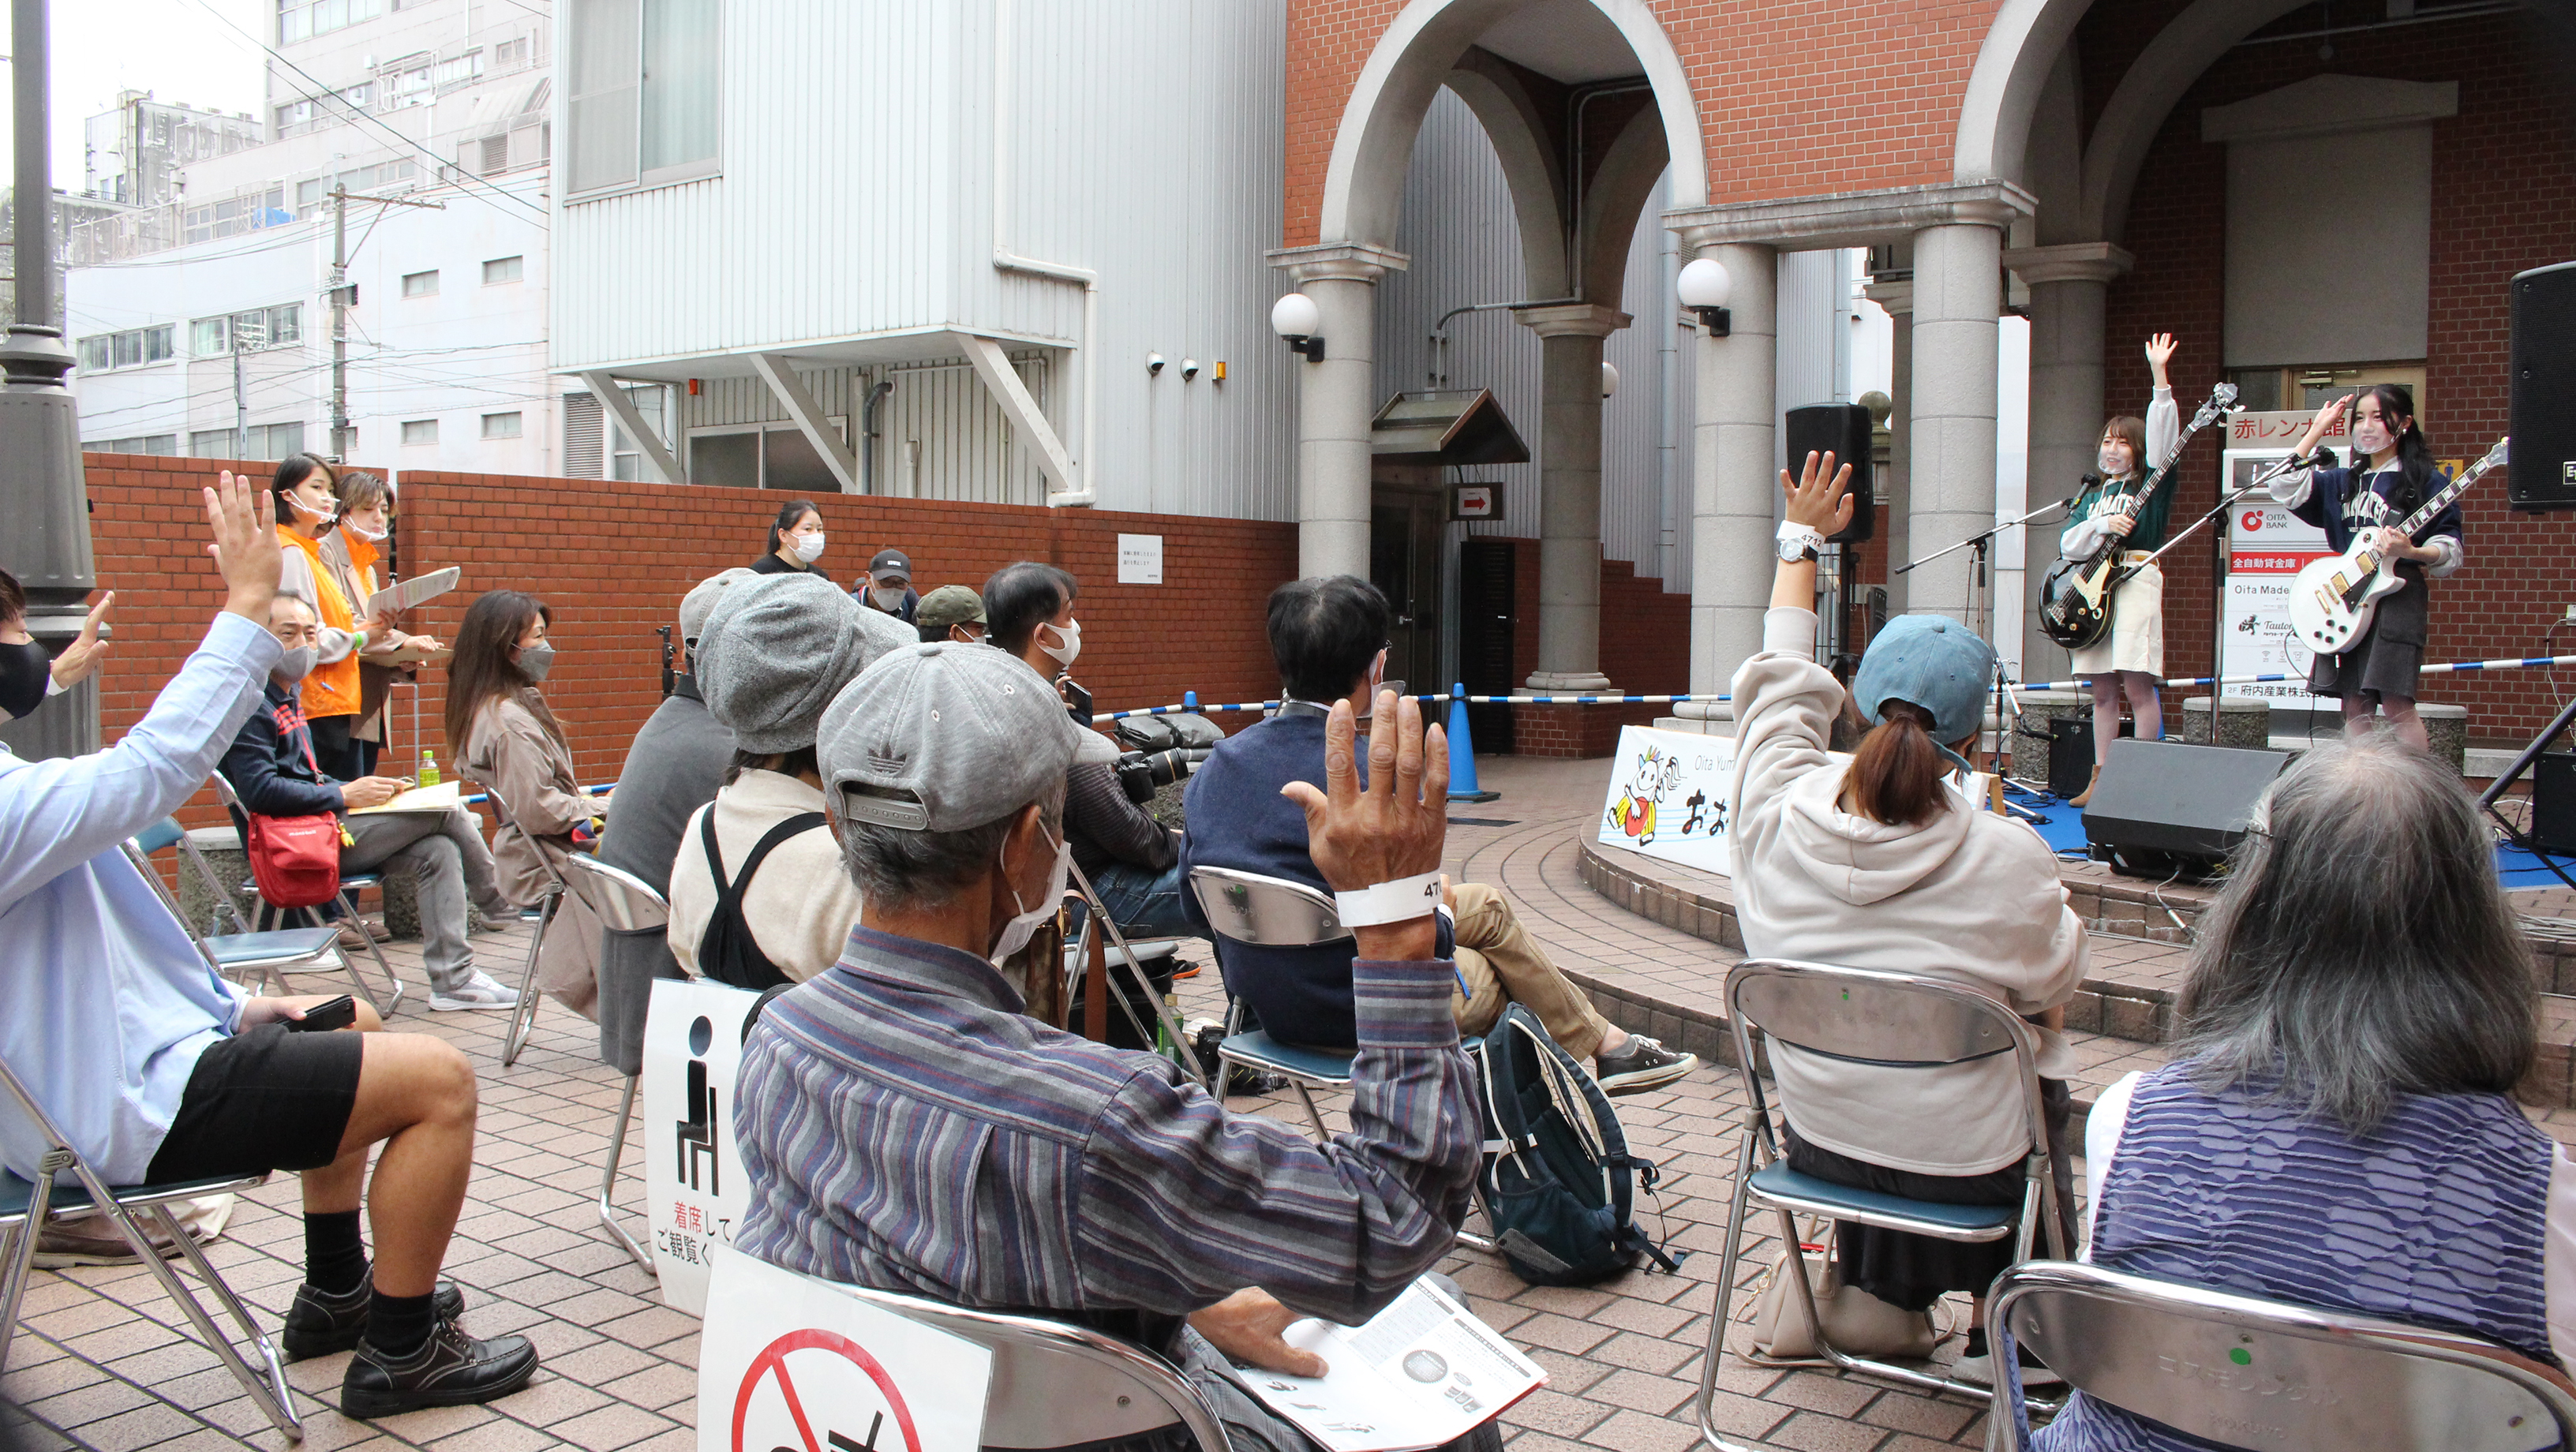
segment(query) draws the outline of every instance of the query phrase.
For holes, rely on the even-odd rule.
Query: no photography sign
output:
[[[698,1452],[975,1452],[980,1447],[983,1409],[992,1366],[989,1349],[868,1304],[837,1285],[774,1267],[729,1248],[716,1249],[701,1345]]]

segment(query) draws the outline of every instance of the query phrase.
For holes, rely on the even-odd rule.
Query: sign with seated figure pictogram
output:
[[[731,1243],[749,1201],[733,1135],[734,1092],[745,1031],[759,994],[707,981],[665,980],[654,982],[644,1041],[641,1119],[631,1131],[645,1159],[652,1251],[665,1304],[695,1314],[703,1309],[712,1249]]]

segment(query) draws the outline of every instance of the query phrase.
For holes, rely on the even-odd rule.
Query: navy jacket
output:
[[[314,762],[310,732],[300,707],[299,694],[279,686],[273,679],[264,681],[260,707],[253,711],[219,764],[219,769],[249,811],[265,816],[294,817],[346,810],[340,783],[320,772]],[[234,815],[236,828],[246,833],[246,822],[238,811]]]
[[[1221,741],[1188,781],[1184,797],[1187,829],[1182,848],[1182,867],[1215,866],[1277,877],[1332,891],[1312,862],[1304,810],[1279,791],[1292,780],[1324,785],[1325,720],[1302,714],[1273,717]],[[1192,890],[1182,895],[1186,913],[1201,932],[1219,944],[1219,961],[1228,991],[1244,1000],[1267,1030],[1282,1041],[1311,1047],[1344,1048],[1356,1045],[1352,968],[1356,948],[1350,940],[1308,948],[1255,947],[1217,940]],[[1453,951],[1449,919],[1439,918],[1438,956],[1448,958]],[[1365,772],[1365,750],[1356,764]]]

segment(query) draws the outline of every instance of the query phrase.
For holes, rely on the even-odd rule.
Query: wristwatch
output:
[[[1777,547],[1779,558],[1784,562],[1792,563],[1817,558],[1826,540],[1822,533],[1808,526],[1784,521],[1777,529]]]

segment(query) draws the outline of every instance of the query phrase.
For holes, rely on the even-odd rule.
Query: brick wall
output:
[[[1719,202],[1831,193],[1947,181],[1964,88],[1999,0],[1648,0],[1686,70],[1703,131],[1710,199]],[[1392,0],[1290,0],[1287,28],[1287,96],[1283,240],[1290,247],[1316,242],[1326,171],[1353,86],[1401,5]]]
[[[1629,562],[1602,561],[1600,668],[1622,694],[1678,693],[1688,690],[1689,595],[1665,592],[1660,579],[1638,577]],[[1656,716],[1671,714],[1672,707],[1648,705],[1586,707],[1558,705],[1513,706],[1514,752],[1519,755],[1590,758],[1613,753],[1621,724],[1649,725]],[[1538,668],[1540,551],[1538,540],[1516,539],[1514,665],[1515,686]]]
[[[2301,43],[2235,49],[2195,84],[2170,117],[2141,171],[2125,242],[2138,266],[2109,289],[2106,388],[2112,408],[2130,412],[2148,393],[2148,374],[2137,341],[2156,330],[2174,330],[2185,342],[2174,369],[2175,389],[2186,413],[2218,379],[2223,308],[2224,147],[2199,141],[2199,113],[2324,72],[2460,84],[2458,117],[2434,123],[2430,337],[2423,411],[2438,456],[2473,459],[2507,429],[2508,278],[2530,267],[2576,258],[2576,146],[2568,84],[2535,61],[2547,55],[2515,15],[2338,36],[2331,63]],[[2576,543],[2576,518],[2510,512],[2499,479],[2464,500],[2467,563],[2459,575],[2434,583],[2428,661],[2540,655],[2544,632],[2576,598],[2565,562]],[[2425,677],[2424,699],[2468,705],[2474,739],[2519,739],[2538,729],[2560,704],[2542,671]],[[2211,552],[2195,541],[2166,558],[2168,673],[2208,675],[2214,661]],[[2202,441],[2187,462],[2174,515],[2178,524],[2215,504],[2219,451]],[[2367,305],[2336,294],[2331,278],[2317,279],[2318,307]],[[2094,55],[2088,30],[2087,65],[2117,66],[2120,57]],[[2332,225],[2331,198],[2319,198],[2320,225]],[[2180,701],[2168,702],[2169,727],[2179,729]]]
[[[779,497],[757,491],[412,471],[402,477],[397,544],[409,569],[463,566],[465,587],[418,610],[412,628],[447,640],[481,589],[518,587],[544,596],[554,611],[553,637],[563,653],[546,685],[586,780],[609,781],[620,770],[629,741],[659,700],[659,626],[671,622],[684,589],[707,574],[754,559]],[[898,545],[914,559],[917,588],[982,581],[995,568],[1021,558],[1053,560],[1081,578],[1085,647],[1077,672],[1104,710],[1172,702],[1194,687],[1208,700],[1263,699],[1277,684],[1262,630],[1263,599],[1295,570],[1293,524],[1009,506],[828,496],[818,501],[833,542],[825,563],[846,579],[877,549]],[[87,461],[99,585],[117,591],[116,635],[102,695],[102,736],[111,742],[134,723],[186,657],[221,598],[220,582],[205,555],[200,489],[222,465],[213,461],[90,454]],[[1116,583],[1116,535],[1159,532],[1164,538],[1164,585]],[[442,764],[450,757],[438,734],[444,672],[423,670],[418,721]],[[415,760],[410,691],[396,693],[396,744]],[[192,826],[220,821],[208,793],[185,816]]]

